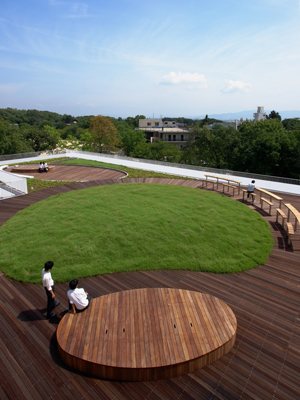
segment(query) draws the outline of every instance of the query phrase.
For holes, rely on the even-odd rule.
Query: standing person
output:
[[[53,313],[53,309],[61,303],[55,301],[54,282],[51,275],[51,271],[54,264],[52,261],[47,261],[49,262],[46,262],[43,270],[42,271],[42,281],[47,297],[47,319],[54,318],[57,314]]]
[[[251,180],[253,181],[248,185],[247,192],[247,198],[251,197],[250,196],[250,194],[254,193],[255,184],[255,180]]]
[[[43,168],[43,164],[44,163],[40,162],[39,167],[39,171],[40,173],[43,172],[44,166]]]
[[[77,312],[81,312],[85,310],[89,307],[89,302],[91,298],[88,294],[83,288],[78,288],[78,281],[77,279],[73,279],[69,284],[70,289],[67,293],[69,301],[69,310],[71,310],[71,313],[75,314]]]

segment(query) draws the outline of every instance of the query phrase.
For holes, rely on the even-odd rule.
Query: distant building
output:
[[[163,123],[162,119],[139,119],[139,129],[143,130],[147,129],[156,128],[162,128],[163,124]]]
[[[233,121],[230,121],[216,122],[211,125],[210,125],[206,127],[211,128],[216,125],[221,125],[225,127],[227,127],[231,126],[235,128],[237,130],[239,127],[244,121],[244,119],[242,118],[238,120],[237,119]]]
[[[189,128],[183,124],[179,124],[174,121],[164,121],[161,119],[139,119],[139,129],[144,130],[147,141],[152,142],[156,139],[160,139],[168,142],[174,145],[180,149],[182,148],[189,138]]]
[[[262,106],[258,106],[257,108],[257,112],[253,114],[253,116],[254,120],[259,121],[259,120],[263,120],[267,119],[266,113],[264,111],[264,107]]]

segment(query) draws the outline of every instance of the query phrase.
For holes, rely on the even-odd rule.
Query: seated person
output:
[[[255,185],[255,180],[251,180],[253,181],[248,185],[247,192],[247,198],[248,198],[251,196],[249,195],[254,193]]]
[[[40,162],[39,165],[39,172],[43,172],[44,170],[44,166],[42,162]]]
[[[47,172],[48,172],[49,168],[47,162],[45,162],[43,163],[44,167],[44,171]]]
[[[89,297],[87,292],[85,292],[83,288],[78,288],[78,281],[77,279],[73,279],[69,284],[70,289],[67,293],[69,301],[69,310],[74,314],[77,312],[81,312],[88,308],[91,297],[90,296]]]

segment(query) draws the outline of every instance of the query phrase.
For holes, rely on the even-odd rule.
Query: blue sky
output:
[[[196,116],[250,110],[256,111],[257,106],[263,106],[268,110],[299,110],[300,74],[300,0],[253,0],[249,1],[233,0],[152,0],[148,2],[140,0],[88,0],[80,2],[65,0],[2,0],[0,18],[0,108],[38,109],[70,114],[75,116],[86,115],[133,116],[143,113],[146,117],[175,116]]]

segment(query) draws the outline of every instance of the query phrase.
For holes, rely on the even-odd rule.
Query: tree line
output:
[[[233,170],[238,171],[296,178],[300,178],[300,118],[292,118],[281,121],[280,115],[273,110],[265,120],[259,121],[244,121],[237,130],[232,126],[227,127],[217,124],[222,121],[212,119],[207,116],[201,120],[196,120],[181,118],[172,118],[178,122],[184,122],[190,126],[190,138],[181,150],[167,142],[156,140],[152,143],[147,142],[143,131],[138,130],[139,119],[146,118],[142,114],[124,119],[101,116],[90,116],[74,117],[66,114],[62,115],[46,111],[30,110],[0,109],[0,155],[40,151],[61,147],[75,146],[87,151],[104,152],[115,152],[121,150],[128,156],[140,158]],[[162,120],[170,120],[169,117]]]
[[[192,165],[205,166],[216,168],[253,173],[294,178],[300,178],[300,120],[298,119],[292,121],[288,120],[281,121],[277,118],[258,121],[244,121],[237,130],[233,126],[225,127],[221,125],[214,125],[211,130],[206,127],[202,128],[197,127],[192,130],[191,138],[182,155],[182,162]]]

